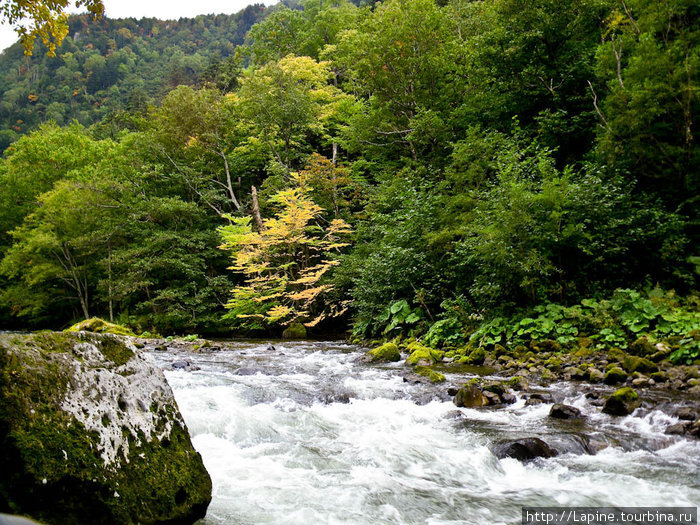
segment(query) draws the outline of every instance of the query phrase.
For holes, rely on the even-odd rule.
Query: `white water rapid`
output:
[[[555,421],[547,417],[551,403],[525,407],[523,399],[504,408],[457,409],[445,393],[448,385],[463,382],[466,378],[447,374],[448,383],[436,386],[404,382],[405,366],[398,364],[376,366],[363,364],[359,348],[338,343],[274,342],[275,350],[267,349],[268,342],[230,344],[224,352],[186,355],[201,371],[166,371],[187,426],[213,480],[213,500],[203,524],[520,524],[522,505],[580,506],[695,506],[700,505],[700,442],[663,433],[666,427],[678,420],[657,410],[617,419],[603,414],[570,384],[555,385],[550,392],[564,402],[577,406],[588,416],[586,422]],[[497,440],[537,435],[552,445],[569,443],[570,452],[525,464],[512,459],[497,460],[488,447]],[[574,446],[581,435],[608,446],[593,455],[583,453]],[[153,354],[164,367],[184,355],[170,350]]]

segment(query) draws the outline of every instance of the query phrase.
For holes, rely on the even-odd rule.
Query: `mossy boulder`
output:
[[[646,373],[654,372],[658,371],[658,366],[648,359],[631,355],[624,358],[622,362],[622,366],[626,372],[631,373],[637,372]]]
[[[624,351],[618,348],[613,348],[609,350],[607,357],[608,361],[615,362],[622,362],[627,355]]]
[[[445,382],[446,378],[443,374],[431,369],[432,368],[419,366],[414,369],[414,372],[424,377],[427,377],[431,382],[436,383],[440,383]]]
[[[596,368],[590,368],[588,371],[589,376],[588,379],[591,383],[599,383],[603,381],[605,376],[603,372]]]
[[[638,356],[644,357],[648,355],[654,354],[657,350],[651,343],[646,336],[642,336],[633,342],[628,345],[628,353]]]
[[[627,379],[628,376],[626,372],[617,366],[613,366],[604,374],[603,382],[608,385],[611,385],[623,382]]]
[[[100,318],[95,317],[82,321],[71,326],[67,331],[72,332],[85,331],[97,333],[106,333],[125,336],[136,336],[129,328],[114,323],[108,322]]]
[[[474,383],[468,383],[461,387],[453,399],[453,403],[458,407],[464,407],[469,408],[487,406],[489,401],[478,386]]]
[[[293,322],[283,331],[282,335],[283,339],[303,339],[307,337],[307,332],[306,328],[303,324],[298,322]]]
[[[544,366],[549,369],[552,370],[558,370],[562,367],[563,363],[561,359],[557,357],[550,357],[544,362]]]
[[[444,356],[444,352],[424,346],[419,343],[411,343],[407,348],[410,354],[405,363],[411,366],[431,366],[441,361]]]
[[[367,352],[365,356],[366,361],[371,362],[398,362],[401,358],[400,352],[398,346],[394,343],[388,342],[380,346]]]
[[[602,410],[605,413],[616,416],[623,416],[631,414],[635,409],[642,405],[637,393],[631,387],[624,387],[619,389],[608,398],[605,403]]]
[[[484,348],[480,347],[473,350],[467,357],[463,362],[467,364],[478,365],[483,365],[486,355]]]
[[[0,506],[8,512],[27,515],[43,522],[58,525],[81,523],[124,524],[193,523],[204,516],[211,497],[211,481],[198,454],[192,446],[188,432],[163,373],[149,357],[124,340],[108,334],[91,334],[81,331],[73,332],[0,336],[0,445],[3,473],[0,479]]]

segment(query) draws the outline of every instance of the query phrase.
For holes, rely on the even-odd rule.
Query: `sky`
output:
[[[181,0],[104,0],[105,10],[105,15],[111,18],[119,18],[132,17],[136,18],[149,17],[164,19],[177,19],[181,17],[193,17],[200,14],[231,14],[239,11],[249,4],[262,3],[269,5],[276,3],[276,0],[189,0],[185,1]],[[0,24],[0,51],[14,43],[18,39],[11,26]]]

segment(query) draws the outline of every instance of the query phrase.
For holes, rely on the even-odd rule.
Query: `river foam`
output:
[[[520,508],[525,505],[698,505],[700,501],[700,446],[697,441],[663,435],[663,430],[675,419],[655,411],[640,417],[610,418],[565,384],[560,394],[587,413],[592,423],[582,431],[612,444],[595,455],[569,454],[525,464],[510,459],[498,460],[488,448],[495,440],[539,434],[546,441],[568,431],[547,418],[550,405],[524,406],[523,400],[502,409],[457,409],[436,393],[432,401],[415,403],[417,392],[428,387],[404,382],[397,366],[366,366],[352,347],[330,343],[277,345],[276,352],[265,351],[267,345],[250,343],[230,351],[191,357],[202,370],[195,372],[173,371],[166,373],[191,434],[213,480],[214,497],[204,524],[235,523],[307,524],[312,523],[347,524],[381,523],[476,524],[520,523]],[[158,357],[163,363],[178,356],[160,353]],[[249,375],[237,375],[243,367]]]

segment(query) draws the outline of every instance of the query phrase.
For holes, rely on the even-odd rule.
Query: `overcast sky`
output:
[[[269,5],[276,3],[276,0],[194,0],[104,0],[106,17],[115,18],[133,17],[138,19],[144,17],[154,17],[162,19],[177,19],[181,17],[191,17],[201,14],[231,14],[239,11],[249,4],[262,3]],[[10,26],[0,24],[0,49],[5,49],[17,40],[16,35]]]

